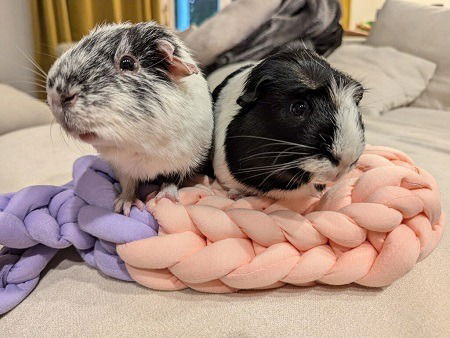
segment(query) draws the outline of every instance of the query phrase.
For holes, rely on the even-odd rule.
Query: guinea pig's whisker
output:
[[[277,155],[257,156],[249,159],[242,159],[241,162],[244,162],[252,160],[272,159],[279,155],[279,154]],[[301,153],[289,152],[291,153],[287,153],[280,156],[282,158],[286,157],[299,156],[301,155]],[[271,163],[275,164],[275,160]]]
[[[237,136],[232,136],[229,138],[250,138],[267,140],[276,142],[275,144],[293,145],[294,146],[303,148],[316,149],[318,148],[310,146],[309,146],[283,140],[271,138],[264,137],[260,136],[248,135],[235,135]]]
[[[267,170],[261,173],[256,174],[248,177],[243,178],[243,181],[263,175],[268,175],[266,174],[272,175],[272,174],[286,170],[293,169],[297,168],[296,164],[295,166],[289,167],[288,166],[282,167],[278,169],[271,171],[273,170]]]
[[[41,83],[45,85],[46,85],[47,82],[46,79],[41,78],[37,78],[33,81]]]
[[[46,78],[48,75],[42,68],[33,58],[28,56],[27,54],[22,51],[22,53],[27,60],[37,69],[42,76]]]
[[[46,80],[46,76],[45,76],[39,72],[34,69],[27,67],[20,67],[27,70],[31,72],[35,75],[36,75],[36,79],[40,79],[38,80],[44,81]]]
[[[29,84],[35,86],[39,88],[46,89],[46,88],[43,84],[34,82],[32,81],[14,81],[9,83],[16,84]]]
[[[238,174],[247,174],[258,173],[262,175],[270,173],[273,171],[279,170],[282,169],[284,170],[285,168],[285,166],[281,166],[283,167],[275,168],[265,169],[253,170],[238,172]],[[297,168],[297,166],[292,166],[292,168]]]
[[[275,164],[281,155],[285,153],[286,152],[290,151],[297,148],[297,146],[295,146],[287,148],[285,151],[283,151],[277,156],[276,157],[272,163]]]
[[[275,170],[283,167],[284,165],[284,164],[277,167],[267,167],[255,168],[241,169],[237,171],[237,173],[242,174],[246,173],[259,172],[270,172],[271,170]]]
[[[21,83],[26,83],[35,84],[36,82],[40,83],[44,85],[46,84],[46,80],[40,78],[36,78],[32,81],[24,80],[16,81],[14,82]]]
[[[288,183],[286,187],[289,188],[293,187],[293,186],[297,181],[302,179],[306,173],[305,171],[299,171],[299,172],[293,175],[293,176]]]
[[[289,144],[285,144],[281,142],[277,141],[279,142],[270,143],[259,146],[253,149],[255,151],[262,148],[270,146],[275,147],[284,147],[287,145],[291,145]],[[303,149],[307,147],[312,149],[317,150],[317,148],[313,147],[299,145],[295,145],[294,147]]]
[[[319,135],[324,142],[325,145],[327,150],[331,152],[332,152],[332,150],[330,146],[329,147],[328,143],[322,134],[319,134]]]
[[[284,166],[284,165],[293,163],[295,162],[293,161],[291,161],[287,163],[272,164],[268,165],[257,166],[248,168],[243,168],[238,170],[241,171],[256,170],[261,169],[269,169],[273,168],[276,169],[276,168]],[[298,165],[298,161],[295,161],[296,164],[297,163]]]
[[[292,188],[295,183],[299,181],[302,181],[304,176],[305,176],[306,172],[302,172],[302,174],[301,175],[295,174],[299,176],[295,177],[293,181],[292,180],[292,185],[289,185],[290,188]]]
[[[275,174],[280,172],[281,170],[281,172],[288,169],[282,168],[277,170],[276,170],[271,173],[268,175],[266,177],[258,186],[262,186],[267,180]]]
[[[45,94],[48,92],[41,90],[36,90],[34,91],[27,91],[28,93],[37,94]]]
[[[259,146],[253,149],[255,151],[260,149],[263,148],[270,146],[275,147],[285,147],[285,145],[281,143],[277,142],[275,143],[270,143]]]
[[[297,163],[291,164],[292,163],[288,163],[286,164],[279,167],[280,168],[265,170],[258,170],[262,172],[260,172],[256,171],[256,174],[243,178],[246,180],[256,177],[264,175],[268,175],[269,176],[265,178],[267,179],[270,178],[272,175],[286,170],[292,169],[296,169],[298,168],[298,164]],[[250,170],[249,174],[253,173]]]
[[[297,173],[293,175],[286,186],[286,188],[290,188],[291,187],[291,183],[292,185],[295,184],[296,180],[295,181],[296,176],[300,173]]]
[[[241,159],[241,161],[246,161],[252,159],[275,158],[273,157],[284,157],[294,155],[305,155],[309,153],[305,153],[290,151],[283,151],[282,153],[275,151],[271,151],[273,152],[264,152],[251,155]],[[264,156],[267,155],[269,156]]]
[[[41,52],[36,53],[43,56],[47,56],[53,58],[55,61],[58,57],[58,56],[47,53]]]
[[[70,147],[68,142],[68,138],[72,138],[72,136],[64,131],[62,128],[59,128],[59,131],[61,135],[61,137],[64,142],[69,149]]]
[[[267,176],[259,185],[260,186],[261,186],[271,177],[275,174],[286,170],[297,168],[297,163],[293,168],[292,165],[287,165],[279,169],[274,171]]]

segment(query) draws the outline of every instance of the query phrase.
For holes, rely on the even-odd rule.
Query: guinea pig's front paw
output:
[[[241,191],[231,188],[227,193],[227,197],[230,199],[235,200],[235,201],[245,197],[248,196]]]
[[[114,211],[117,213],[122,213],[126,216],[130,216],[132,206],[136,206],[142,212],[145,208],[145,203],[138,199],[130,200],[119,195],[116,199],[114,203]]]
[[[317,183],[315,184],[309,184],[309,190],[310,194],[312,197],[321,198],[324,194],[326,190],[327,187],[326,184]]]
[[[164,198],[166,198],[170,200],[175,203],[179,203],[180,202],[180,198],[178,188],[176,185],[172,184],[168,185],[163,185],[161,189],[158,193],[154,192],[148,195],[146,199],[146,205],[148,209],[150,209],[154,207],[158,201]]]

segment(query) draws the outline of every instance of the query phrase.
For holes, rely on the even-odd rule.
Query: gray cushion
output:
[[[362,112],[367,115],[379,115],[392,109],[406,105],[410,103],[419,96],[427,86],[434,73],[436,65],[430,61],[405,53],[400,52],[391,47],[376,47],[356,44],[354,45],[345,45],[337,49],[328,59],[331,65],[337,69],[349,74],[354,78],[362,83],[366,91],[360,104]]]
[[[450,8],[424,5],[398,0],[388,0],[380,11],[375,24],[368,38],[368,44],[375,46],[390,46],[402,51],[427,59],[437,64],[437,69],[428,87],[412,105],[423,107],[450,110]]]

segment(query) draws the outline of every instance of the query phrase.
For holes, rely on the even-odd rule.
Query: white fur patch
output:
[[[330,181],[334,181],[349,172],[355,161],[357,161],[364,149],[364,133],[359,118],[359,112],[354,97],[357,90],[360,90],[354,85],[343,85],[337,82],[333,79],[331,82],[330,94],[336,106],[337,112],[334,118],[336,125],[334,140],[331,150],[334,156],[340,160],[338,166],[334,166],[329,160],[325,159],[312,158],[302,161],[301,168],[313,173],[313,181],[320,183],[324,183]]]
[[[331,93],[337,108],[336,123],[337,127],[334,138],[334,143],[332,147],[334,154],[340,158],[341,166],[349,166],[359,158],[364,149],[364,133],[360,121],[360,114],[354,98],[355,94],[358,89],[355,85],[350,85],[344,86],[333,81],[331,83]]]
[[[254,68],[253,67],[249,67],[230,79],[227,85],[222,90],[216,103],[215,112],[214,153],[213,164],[215,173],[219,181],[228,188],[250,193],[255,193],[258,191],[246,186],[235,180],[230,171],[226,160],[225,147],[225,140],[228,127],[234,117],[239,111],[241,107],[236,102],[244,90],[246,80],[250,71]],[[228,67],[227,70],[230,73],[241,67],[237,66],[235,67]],[[214,81],[214,85],[218,85],[217,81]]]

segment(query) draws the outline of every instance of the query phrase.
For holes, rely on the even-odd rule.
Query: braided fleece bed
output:
[[[0,245],[5,246],[0,252],[0,314],[8,312],[28,296],[38,283],[40,274],[59,250],[73,245],[87,264],[98,269],[108,276],[127,281],[133,281],[127,272],[123,262],[116,254],[116,244],[129,242],[157,235],[158,226],[150,213],[133,208],[129,217],[113,213],[113,203],[119,189],[110,167],[96,156],[86,156],[75,161],[73,169],[73,181],[62,187],[48,186],[30,186],[18,192],[0,196]]]
[[[217,182],[202,178],[191,186],[180,190],[181,203],[177,205],[165,198],[154,205],[150,213],[133,208],[129,218],[111,212],[118,187],[110,168],[98,158],[91,156],[81,158],[74,164],[74,181],[62,187],[39,186],[26,188],[18,193],[0,196],[0,244],[4,245],[0,259],[0,313],[7,312],[27,296],[38,283],[40,273],[59,249],[73,245],[88,264],[115,278],[134,281],[151,288],[163,290],[178,290],[189,287],[204,292],[234,292],[240,289],[263,289],[279,287],[287,283],[300,286],[309,286],[317,282],[335,285],[354,283],[374,287],[388,285],[405,274],[437,246],[444,227],[444,217],[441,211],[439,190],[433,177],[424,170],[416,167],[405,153],[390,148],[368,146],[354,170],[342,181],[329,189],[322,199],[291,200],[283,202],[257,197],[247,197],[234,201],[226,197],[226,193]]]

